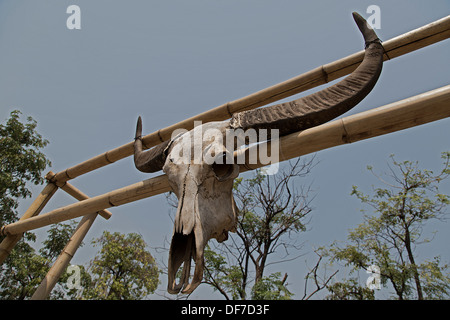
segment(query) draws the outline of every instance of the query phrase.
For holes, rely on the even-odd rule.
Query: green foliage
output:
[[[245,288],[244,283],[245,279],[243,270],[237,265],[229,265],[224,257],[207,246],[205,249],[205,263],[206,283],[209,283],[215,291],[219,291],[227,297],[231,294],[231,299],[236,300],[241,299],[246,296],[244,290]],[[251,298],[255,300],[290,300],[293,294],[287,288],[286,278],[287,274],[281,280],[281,272],[271,273],[268,277],[262,277],[252,288],[252,293]]]
[[[419,266],[420,274],[420,278],[422,282],[422,287],[424,291],[425,296],[430,299],[444,299],[448,300],[450,295],[450,273],[445,271],[449,269],[449,265],[446,264],[442,265],[440,261],[440,257],[434,257],[432,261],[425,261]]]
[[[61,223],[53,224],[47,232],[47,238],[43,242],[43,248],[39,250],[39,253],[45,258],[51,261],[55,260],[59,255],[65,247],[76,228],[77,223],[74,221],[66,223]]]
[[[69,239],[75,228],[74,224],[70,225],[56,224],[46,232],[48,237],[40,251],[41,254],[37,253],[34,248],[23,239],[16,245],[9,256],[1,266],[0,273],[0,299],[21,300],[30,298],[49,270],[55,259],[61,251],[65,243],[60,243],[61,239]],[[68,277],[64,275],[60,280],[59,286],[52,293],[51,299],[66,297],[73,297],[74,292],[70,292],[63,289],[64,281]]]
[[[26,198],[31,196],[31,192],[27,186],[28,183],[39,184],[43,183],[42,172],[46,167],[52,165],[41,151],[48,143],[36,130],[37,122],[30,117],[27,118],[27,123],[24,124],[20,122],[21,111],[16,110],[10,113],[10,117],[5,124],[0,124],[0,224],[2,225],[14,222],[17,218],[18,198]]]
[[[243,285],[244,275],[240,267],[236,265],[228,265],[226,258],[222,255],[211,249],[209,245],[207,245],[204,250],[205,270],[204,282],[210,284],[215,291],[219,291],[226,297],[236,300],[245,295],[243,291]]]
[[[23,241],[20,241],[13,250],[1,267],[0,278],[0,299],[19,300],[30,298],[42,280],[49,268],[49,261],[43,257],[35,253],[35,251],[30,245]]]
[[[322,252],[331,257],[331,261],[339,261],[352,268],[352,273],[362,269],[366,269],[373,264],[380,268],[382,286],[391,285],[394,289],[396,299],[448,299],[450,295],[450,276],[447,265],[440,265],[440,257],[435,257],[432,262],[424,260],[421,264],[417,260],[414,250],[416,246],[431,241],[423,236],[423,228],[428,221],[442,219],[449,204],[449,196],[439,192],[439,184],[450,175],[450,153],[446,152],[441,155],[445,163],[439,173],[435,174],[430,170],[420,169],[418,163],[409,161],[398,162],[392,157],[394,167],[390,167],[391,173],[389,182],[381,179],[387,187],[381,188],[374,188],[373,195],[366,195],[354,186],[352,192],[360,201],[372,207],[374,215],[364,215],[364,222],[349,232],[348,239],[349,243],[341,248],[336,242],[327,250]],[[334,285],[331,298],[343,298],[347,297],[372,298],[361,291],[356,282],[351,279]],[[368,169],[373,172],[373,167]]]
[[[337,282],[330,285],[327,288],[330,293],[325,299],[332,300],[373,300],[375,299],[374,295],[374,291],[366,287],[360,286],[356,278],[350,278],[345,281],[341,282]]]
[[[51,163],[41,151],[48,143],[36,130],[37,122],[28,116],[26,124],[20,121],[21,112],[16,110],[10,113],[10,117],[5,124],[0,124],[0,224],[2,225],[14,222],[18,219],[17,210],[20,198],[26,198],[31,196],[31,192],[28,186],[31,183],[37,185],[43,183],[42,172]],[[0,269],[0,299],[24,299],[29,298],[43,278],[48,270],[52,261],[52,257],[39,255],[27,241],[35,241],[35,235],[31,233],[26,233],[24,238],[15,247]],[[52,253],[53,249],[43,244],[48,253]],[[59,236],[57,231],[53,236]]]
[[[146,248],[146,244],[140,235],[133,233],[126,235],[121,234],[117,232],[111,233],[105,231],[101,237],[93,241],[94,246],[101,245],[100,250],[92,261],[88,271],[92,274],[92,282],[90,286],[85,289],[82,295],[83,299],[122,300],[132,300],[143,299],[149,294],[154,292],[158,284],[159,271],[153,258]]]
[[[282,280],[280,271],[269,275],[268,277],[264,277],[253,286],[252,291],[252,299],[257,300],[290,300],[293,294],[287,288],[285,283],[286,281],[287,273]]]
[[[90,268],[86,270],[85,266],[79,266],[81,275],[80,283],[81,291],[77,288],[72,288],[67,285],[71,274],[66,272],[62,274],[49,299],[103,299],[108,300],[143,299],[149,294],[154,292],[158,284],[158,271],[154,259],[146,249],[146,245],[141,236],[133,233],[126,235],[104,232],[103,236],[93,241],[95,245],[100,245],[101,249],[92,262]],[[10,299],[14,300],[29,299],[42,281],[74,230],[76,225],[66,225],[56,224],[47,233],[47,239],[38,254],[26,241],[20,241],[0,269],[0,299]]]

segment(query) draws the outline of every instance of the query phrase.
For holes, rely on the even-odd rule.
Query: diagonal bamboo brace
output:
[[[75,253],[81,244],[96,218],[99,213],[92,213],[83,217],[69,241],[37,289],[31,298],[31,300],[42,300],[46,299],[58,281],[61,275],[67,267]]]
[[[75,187],[69,183],[67,182],[60,182],[55,180],[55,175],[54,173],[50,171],[46,176],[47,180],[54,183],[60,188],[76,199],[80,201],[89,199],[89,197],[80,190]],[[102,210],[98,212],[102,217],[108,220],[112,215],[111,211],[106,210]]]

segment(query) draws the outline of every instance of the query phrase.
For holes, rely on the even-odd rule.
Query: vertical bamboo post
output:
[[[22,221],[27,219],[38,215],[42,210],[58,188],[54,183],[49,182],[38,196],[33,202],[24,214],[18,221]],[[0,264],[2,264],[9,255],[14,247],[21,238],[23,234],[17,234],[15,235],[7,235],[0,244]],[[51,171],[46,175],[54,175]]]
[[[66,269],[71,260],[99,213],[95,212],[87,215],[83,217],[69,241],[43,280],[31,298],[31,300],[42,300],[46,299],[56,284],[64,270]]]

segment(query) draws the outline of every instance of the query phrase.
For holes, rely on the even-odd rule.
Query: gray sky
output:
[[[450,14],[450,3],[446,0],[416,1],[278,1],[252,0],[205,1],[83,0],[22,1],[2,0],[0,5],[0,118],[3,123],[13,109],[17,109],[38,121],[38,131],[51,142],[44,151],[53,163],[52,171],[59,171],[133,140],[137,115],[142,115],[145,135],[229,101],[237,99],[358,51],[363,47],[362,37],[352,19],[351,12],[356,11],[368,18],[367,7],[374,4],[381,8],[381,29],[376,32],[382,40],[387,40]],[[299,236],[305,242],[304,253],[311,253],[314,248],[338,240],[345,240],[348,230],[361,222],[362,203],[349,195],[353,184],[368,192],[377,181],[365,168],[370,164],[379,172],[384,172],[390,154],[395,154],[398,160],[418,160],[424,168],[437,170],[441,166],[440,153],[449,149],[450,121],[445,120],[357,143],[322,151],[317,154],[318,163],[307,183],[312,181],[316,194],[310,231]],[[450,64],[450,44],[448,40],[385,63],[382,74],[374,90],[349,115],[387,104],[449,84]],[[87,242],[101,234],[103,230],[141,233],[150,247],[162,247],[173,231],[164,194],[156,197],[111,209],[113,216],[108,222],[99,217],[87,237]],[[98,195],[151,177],[136,170],[130,157],[107,167],[75,179],[72,183],[90,196]],[[291,290],[301,297],[306,269],[305,260],[313,254],[290,263],[273,266],[267,274],[273,271],[288,272]],[[440,254],[444,260],[450,261],[448,246],[449,236],[441,231],[432,243],[420,250],[425,259]],[[67,7],[73,3],[81,7],[81,30],[67,30]],[[47,206],[45,212],[74,201],[60,190]],[[77,253],[71,263],[87,263],[96,251],[87,245]],[[201,286],[190,298],[222,297]],[[448,224],[434,224],[431,229],[448,230]],[[158,260],[166,260],[165,256],[152,251]],[[159,290],[164,292],[166,280],[164,275]],[[449,194],[449,183],[441,190]],[[23,212],[29,203],[25,201],[21,207]],[[43,236],[45,228],[37,232]],[[308,259],[308,266],[316,262]]]

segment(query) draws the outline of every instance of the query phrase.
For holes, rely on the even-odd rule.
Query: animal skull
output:
[[[237,212],[232,193],[233,180],[239,175],[239,165],[224,160],[231,159],[232,149],[224,147],[223,138],[227,130],[245,130],[278,129],[281,136],[322,124],[344,113],[354,107],[372,90],[380,75],[383,62],[383,46],[374,31],[360,15],[353,13],[354,18],[364,38],[366,47],[363,61],[354,72],[343,80],[323,90],[290,102],[234,114],[229,121],[207,123],[196,127],[192,130],[176,136],[147,151],[143,151],[141,134],[142,124],[139,116],[136,134],[134,160],[137,169],[143,172],[155,172],[162,169],[166,174],[172,188],[178,199],[178,204],[169,256],[169,275],[168,292],[173,293],[191,293],[201,282],[204,268],[203,251],[209,239],[214,238],[220,242],[227,239],[229,230],[234,232]],[[191,258],[196,263],[193,281],[189,284]],[[184,262],[180,283],[176,284],[175,275]]]
[[[177,294],[184,286],[183,293],[190,293],[199,285],[202,279],[204,266],[203,251],[209,239],[214,238],[221,243],[228,238],[228,231],[234,231],[236,222],[236,212],[234,204],[232,190],[234,178],[239,175],[239,166],[235,164],[227,164],[224,158],[229,153],[212,132],[224,135],[227,124],[223,122],[219,123],[215,122],[198,126],[192,130],[172,140],[171,150],[163,167],[171,186],[179,201],[174,224],[174,230],[169,255],[169,277],[168,292]],[[192,282],[188,285],[191,257],[195,262],[195,270]],[[175,276],[182,263],[184,263],[180,284],[176,284]],[[201,151],[200,155],[196,154]]]

